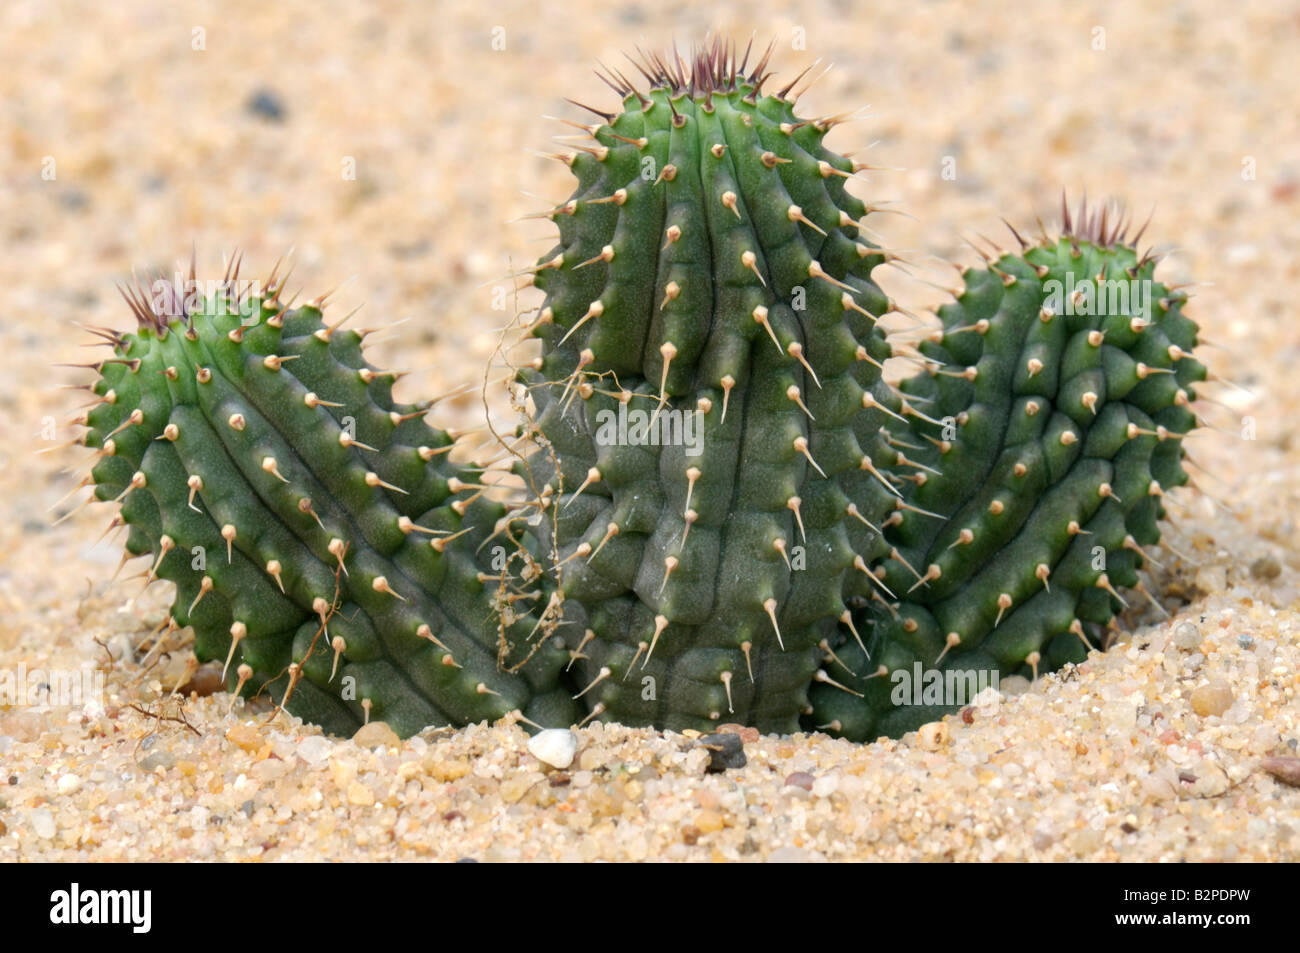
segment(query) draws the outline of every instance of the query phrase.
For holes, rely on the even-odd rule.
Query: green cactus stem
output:
[[[743,721],[777,733],[795,730],[818,672],[819,649],[849,617],[848,599],[877,590],[867,566],[884,552],[876,525],[896,492],[884,474],[893,457],[881,431],[890,394],[880,375],[892,352],[876,322],[893,305],[870,278],[886,254],[860,236],[860,222],[873,211],[844,187],[861,166],[826,149],[823,139],[835,122],[801,120],[793,111],[791,87],[765,94],[767,56],[747,72],[745,58],[719,42],[689,62],[646,59],[644,93],[619,74],[608,78],[622,98],[621,110],[585,127],[592,141],[565,159],[579,182],[571,198],[548,215],[559,225],[560,243],[536,265],[534,282],[546,295],[532,332],[544,343],[541,359],[521,375],[537,403],[537,427],[559,458],[558,474],[545,454],[529,462],[531,482],[548,490],[562,577],[557,583],[575,626],[585,633],[576,669],[588,704],[602,717],[628,723],[704,729],[720,721]],[[628,434],[632,420],[643,422],[648,433]]]
[[[556,676],[566,657],[557,644],[543,646],[522,672],[512,672],[536,622],[524,611],[508,626],[498,603],[499,587],[476,552],[503,514],[500,505],[486,500],[475,472],[450,463],[451,437],[424,422],[427,405],[397,405],[391,397],[392,375],[369,367],[360,352],[363,334],[323,322],[322,301],[292,309],[282,306],[274,271],[265,296],[240,296],[237,263],[209,301],[162,281],[124,293],[139,323],[133,334],[109,334],[115,357],[98,364],[100,403],[87,415],[85,444],[99,451],[92,473],[97,498],[121,502],[120,520],[129,525],[128,554],[149,556],[146,584],[165,578],[177,586],[169,624],[193,627],[198,658],[224,660],[228,682],[239,692],[268,692],[292,711],[333,731],[347,734],[372,716],[408,735],[428,725],[458,724],[523,712],[535,720],[565,724],[575,712]]]
[[[1101,643],[1100,629],[1128,604],[1123,589],[1132,589],[1160,608],[1137,575],[1160,538],[1163,492],[1185,483],[1183,437],[1197,425],[1190,404],[1207,371],[1192,356],[1198,327],[1181,312],[1186,296],[1154,280],[1155,258],[1139,254],[1110,210],[1083,207],[1074,221],[1063,208],[1064,233],[965,271],[958,299],[938,311],[943,324],[920,347],[933,364],[901,385],[932,419],[911,421],[908,453],[924,466],[923,477],[904,488],[911,509],[897,509],[885,522],[886,536],[901,558],[885,563],[884,583],[900,595],[898,603],[871,615],[870,661],[850,642],[838,651],[843,662],[826,666],[864,699],[814,687],[815,720],[853,739],[899,733],[953,705],[896,707],[891,701],[893,672],[924,669],[1033,675],[1082,658]]]

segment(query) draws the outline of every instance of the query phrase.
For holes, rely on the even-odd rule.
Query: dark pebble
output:
[[[282,101],[276,93],[268,89],[260,89],[251,95],[246,104],[246,110],[251,114],[271,122],[279,123],[285,121],[286,111]]]
[[[739,735],[727,733],[705,735],[698,740],[698,744],[706,748],[710,755],[710,760],[705,773],[720,773],[730,769],[743,768],[748,763],[743,748],[743,741]]]

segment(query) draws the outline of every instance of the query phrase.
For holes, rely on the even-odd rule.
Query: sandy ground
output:
[[[1300,683],[1300,473],[1296,246],[1300,245],[1300,150],[1292,84],[1300,15],[1280,3],[1069,4],[935,3],[875,5],[870,19],[846,4],[568,4],[542,16],[534,4],[155,3],[5,3],[0,13],[0,561],[0,675],[26,668],[107,670],[103,707],[0,706],[0,859],[932,859],[1296,860],[1300,855],[1300,793],[1260,769],[1262,758],[1297,755]],[[407,321],[374,351],[374,362],[414,368],[406,397],[478,381],[509,313],[493,309],[494,279],[547,249],[547,227],[502,223],[567,195],[564,169],[527,153],[561,130],[541,115],[579,116],[561,97],[613,103],[588,68],[632,46],[691,40],[711,28],[778,38],[778,65],[790,76],[819,57],[836,65],[801,101],[808,115],[873,106],[831,140],[906,171],[879,173],[859,194],[899,201],[916,219],[881,215],[879,229],[894,246],[972,262],[966,234],[1007,240],[999,215],[1024,224],[1051,214],[1061,190],[1126,197],[1140,216],[1158,207],[1147,236],[1169,254],[1161,277],[1200,282],[1191,311],[1213,343],[1206,362],[1247,390],[1217,387],[1204,415],[1217,429],[1191,440],[1201,492],[1180,492],[1168,550],[1151,580],[1174,619],[1146,610],[1126,618],[1121,646],[1063,677],[1009,686],[998,704],[949,719],[948,741],[922,746],[914,736],[859,747],[818,735],[746,740],[747,767],[706,775],[707,754],[689,737],[596,726],[581,731],[577,759],[563,772],[543,768],[517,725],[480,726],[392,743],[379,729],[345,743],[214,695],[181,702],[167,693],[189,674],[183,648],[148,668],[107,658],[144,639],[165,616],[166,594],[108,578],[119,560],[114,544],[91,545],[110,513],[90,507],[53,528],[82,457],[70,449],[38,455],[72,411],[74,373],[51,364],[87,359],[76,323],[127,326],[113,283],[135,266],[167,268],[194,244],[209,276],[236,244],[262,273],[291,245],[308,297],[356,275],[337,297],[376,324]],[[441,425],[473,426],[482,411],[473,393],[444,405]],[[886,287],[907,302],[936,302],[932,290],[881,271]]]

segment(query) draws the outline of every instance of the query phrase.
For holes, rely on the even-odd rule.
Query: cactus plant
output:
[[[282,305],[275,271],[263,296],[242,296],[236,259],[215,296],[199,299],[193,269],[187,282],[125,292],[139,325],[133,333],[106,332],[116,355],[98,365],[97,406],[87,414],[85,444],[98,450],[92,474],[97,497],[122,503],[118,519],[128,525],[127,553],[150,556],[146,580],[167,579],[177,586],[169,624],[193,627],[198,658],[223,660],[234,691],[268,692],[295,712],[333,731],[348,733],[373,714],[406,735],[430,725],[498,718],[518,709],[544,722],[567,722],[574,705],[556,681],[565,655],[545,645],[522,667],[512,653],[536,620],[499,611],[498,590],[476,550],[501,514],[500,505],[486,500],[475,473],[449,463],[450,437],[423,422],[427,405],[396,405],[391,396],[392,376],[368,367],[360,353],[363,334],[323,322],[319,301],[295,309]]]
[[[1160,537],[1164,490],[1185,484],[1183,437],[1197,425],[1189,405],[1207,370],[1191,356],[1198,327],[1181,312],[1187,296],[1154,280],[1154,258],[1138,255],[1121,222],[1083,204],[1074,222],[1062,204],[1063,233],[1030,246],[1012,229],[1022,249],[965,272],[957,300],[938,310],[942,323],[920,347],[936,363],[901,384],[903,392],[927,408],[929,420],[909,420],[908,450],[925,469],[901,490],[900,507],[885,522],[886,535],[901,554],[881,574],[900,601],[872,618],[871,660],[852,643],[841,647],[840,675],[861,697],[814,687],[815,720],[853,739],[912,728],[953,704],[896,706],[888,680],[871,676],[926,667],[962,675],[958,684],[970,687],[974,671],[1032,675],[1081,659],[1102,641],[1099,631],[1127,602],[1119,589],[1130,587],[1162,609],[1137,576]]]
[[[1187,405],[1205,371],[1190,356],[1196,329],[1115,224],[1086,211],[1059,236],[966,271],[958,301],[939,310],[943,327],[919,348],[929,366],[897,387],[883,377],[894,350],[879,321],[896,307],[871,278],[894,255],[867,240],[863,220],[877,210],[845,187],[865,166],[827,150],[823,139],[839,119],[799,119],[792,84],[768,93],[768,61],[718,41],[691,58],[644,56],[641,88],[617,71],[603,77],[620,95],[620,109],[581,127],[591,141],[560,157],[578,180],[571,199],[542,215],[559,226],[559,242],[528,274],[545,296],[529,325],[542,350],[516,377],[529,417],[511,448],[513,500],[491,489],[482,469],[452,463],[453,438],[423,421],[431,405],[395,405],[391,377],[364,362],[363,334],[323,320],[324,299],[296,308],[279,302],[284,280],[274,271],[263,294],[240,295],[237,265],[205,301],[180,286],[126,292],[139,327],[132,333],[103,332],[115,355],[96,366],[98,404],[85,418],[97,498],[120,501],[129,555],[149,555],[147,577],[176,583],[171,625],[193,627],[198,657],[224,660],[233,691],[266,692],[290,710],[340,733],[380,717],[401,733],[515,714],[530,725],[561,725],[597,717],[680,730],[736,721],[778,733],[814,726],[858,739],[906,729],[931,708],[893,706],[883,674],[913,665],[1035,671],[1076,657],[1111,617],[1159,533],[1160,489],[1183,482],[1180,437],[1195,424]],[[1077,306],[1118,277],[1154,288],[1151,310],[1099,314]]]

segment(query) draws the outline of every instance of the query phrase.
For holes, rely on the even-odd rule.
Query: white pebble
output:
[[[1227,588],[1227,579],[1226,566],[1204,566],[1195,574],[1195,584],[1204,594],[1211,595]]]
[[[571,765],[577,752],[577,740],[572,731],[565,729],[545,729],[528,740],[527,750],[541,762],[559,769],[565,769]]]
[[[1000,693],[1004,698],[1021,695],[1031,690],[1031,684],[1029,680],[1019,675],[1010,675],[1000,679],[998,687]]]
[[[57,789],[60,794],[65,795],[73,794],[82,788],[82,780],[76,774],[65,774],[60,776],[56,784]]]
[[[307,737],[297,745],[297,754],[306,762],[313,765],[321,763],[329,756],[333,748],[332,742],[326,737],[317,735]]]
[[[1201,635],[1193,624],[1185,622],[1177,627],[1174,634],[1174,643],[1179,650],[1186,652],[1194,652],[1199,646],[1201,642]]]
[[[38,809],[31,812],[30,820],[37,836],[43,839],[52,839],[56,832],[56,825],[52,814],[47,809]]]
[[[837,777],[831,773],[817,778],[814,782],[812,788],[813,795],[820,797],[827,797],[834,793],[839,788],[839,782]]]

